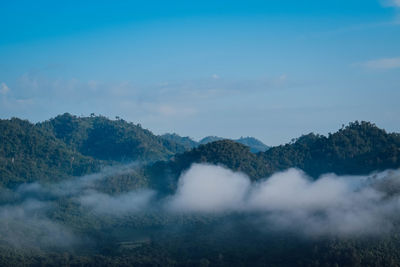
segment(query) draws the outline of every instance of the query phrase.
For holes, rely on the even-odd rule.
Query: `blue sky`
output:
[[[172,132],[198,139],[207,135],[217,135],[227,137],[254,136],[271,145],[288,142],[292,138],[312,131],[323,134],[336,131],[343,124],[356,120],[369,120],[390,131],[400,131],[400,4],[400,0],[384,0],[234,1],[0,1],[0,118],[17,116],[37,122],[67,112],[78,115],[101,114],[113,118],[117,116],[138,123],[158,134]]]

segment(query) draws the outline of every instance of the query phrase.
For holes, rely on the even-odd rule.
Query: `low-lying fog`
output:
[[[15,190],[1,189],[0,200],[0,241],[16,246],[31,247],[37,244],[44,246],[66,246],[75,244],[79,239],[76,234],[67,224],[51,219],[48,215],[48,210],[56,208],[56,200],[62,198],[68,199],[84,210],[90,215],[118,217],[155,211],[169,215],[202,214],[207,216],[232,214],[251,215],[253,222],[250,227],[273,227],[279,230],[294,230],[306,236],[335,235],[339,236],[384,235],[393,228],[400,210],[399,192],[400,186],[400,172],[391,170],[364,176],[339,176],[331,174],[324,175],[314,181],[299,169],[291,169],[277,173],[266,179],[252,183],[244,173],[234,172],[221,166],[194,164],[179,178],[177,191],[172,195],[160,197],[158,193],[150,189],[143,189],[115,195],[106,194],[94,189],[93,183],[101,180],[108,175],[132,171],[133,166],[106,168],[103,172],[82,177],[56,184],[46,185],[37,183],[21,185]]]

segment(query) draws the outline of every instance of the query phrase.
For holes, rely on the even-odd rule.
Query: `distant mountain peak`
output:
[[[259,140],[253,137],[243,137],[243,136],[238,139],[228,139],[233,141],[247,146],[250,147],[250,151],[254,153],[263,152],[269,149],[269,146],[266,145]],[[202,139],[201,139],[199,143],[202,144],[206,144],[212,142],[223,140],[228,138],[224,138],[216,136],[208,136]]]

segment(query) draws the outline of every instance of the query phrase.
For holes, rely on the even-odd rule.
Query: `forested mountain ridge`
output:
[[[15,118],[8,120],[0,120],[0,178],[1,176],[0,184],[8,186],[23,182],[30,182],[38,180],[47,181],[56,181],[67,176],[78,176],[92,172],[99,171],[102,162],[76,152],[60,140],[56,138],[53,134],[38,127],[28,121]]]
[[[0,120],[0,184],[8,187],[22,183],[37,181],[56,181],[72,176],[77,176],[100,171],[101,167],[114,164],[133,161],[148,162],[171,158],[177,152],[183,152],[184,148],[176,143],[160,138],[138,125],[121,120],[111,120],[102,116],[80,117],[65,113],[47,121],[35,124],[16,118],[5,120]],[[129,179],[134,179],[138,176],[129,176]],[[132,180],[126,183],[133,184]]]
[[[338,174],[365,174],[373,171],[400,167],[400,135],[396,133],[389,133],[368,122],[354,122],[332,134],[325,136],[312,133],[302,136],[290,143],[270,148],[266,152],[252,153],[249,147],[232,140],[222,140],[201,145],[190,150],[187,149],[194,144],[187,138],[187,145],[181,145],[174,141],[179,135],[169,135],[172,140],[157,136],[135,124],[120,119],[112,120],[102,116],[78,117],[66,113],[47,121],[35,124],[19,119],[1,120],[0,166],[1,184],[8,186],[10,185],[38,180],[55,180],[70,176],[77,176],[97,171],[103,166],[138,160],[145,163],[141,169],[121,177],[109,177],[109,191],[117,192],[134,188],[139,184],[155,186],[159,189],[169,191],[174,189],[179,175],[194,163],[206,163],[222,165],[230,169],[245,173],[253,180],[269,177],[275,172],[294,167],[304,170],[308,174],[316,178],[322,174],[331,172]]]
[[[264,143],[257,139],[253,137],[241,137],[241,138],[234,140],[234,141],[250,147],[250,151],[254,153],[263,152],[267,151],[270,147],[264,144]]]
[[[269,164],[256,154],[250,152],[250,148],[242,144],[226,139],[205,144],[186,152],[177,155],[169,161],[161,161],[147,167],[146,174],[160,191],[168,190],[174,190],[180,174],[187,169],[194,163],[206,163],[224,166],[235,171],[239,171],[247,174],[253,180],[265,177],[270,174],[269,170],[270,170]]]
[[[367,174],[374,171],[389,169],[395,169],[400,167],[400,135],[396,133],[388,133],[369,122],[360,122],[356,121],[332,134],[325,136],[312,133],[302,136],[287,144],[273,147],[264,152],[251,153],[249,147],[230,140],[223,140],[207,143],[182,154],[178,154],[171,160],[167,162],[159,162],[149,167],[148,176],[159,183],[168,183],[167,188],[174,189],[179,175],[194,163],[205,163],[222,165],[235,171],[240,171],[246,174],[253,180],[270,177],[273,173],[291,168],[299,168],[312,177],[316,178],[325,173],[345,174],[356,175]]]
[[[235,142],[245,145],[249,147],[251,152],[255,153],[260,152],[264,152],[270,148],[259,140],[253,137],[241,137],[237,139],[228,139]],[[221,137],[215,136],[207,136],[199,141],[199,145],[201,144],[205,144],[226,139]]]
[[[322,174],[332,172],[338,174],[366,174],[373,171],[400,167],[400,135],[397,133],[388,133],[384,130],[369,122],[360,122],[356,121],[334,133],[327,136],[317,135],[313,133],[302,136],[292,143],[271,148],[267,151],[259,154],[262,158],[272,166],[272,171],[276,171],[294,167],[300,168],[313,177],[317,177]]]
[[[198,146],[207,144],[212,142],[219,141],[227,139],[247,146],[249,147],[251,152],[255,153],[259,152],[263,152],[269,149],[269,146],[266,145],[259,140],[253,137],[242,137],[238,139],[230,139],[214,136],[209,136],[205,137],[198,142],[195,141],[189,137],[182,137],[175,133],[173,134],[164,134],[160,136],[160,137],[184,146],[186,150],[189,150],[198,147]]]
[[[139,125],[127,122],[121,119],[111,120],[103,116],[79,117],[66,113],[37,125],[52,132],[56,137],[64,141],[67,145],[72,147],[83,154],[97,159],[121,161],[131,161],[135,160],[148,161],[167,159],[178,152],[183,152],[184,148],[177,143],[160,138],[148,130],[144,129]]]
[[[283,220],[278,215],[277,222],[293,221],[296,231],[275,229],[273,222],[263,220],[271,214],[266,210],[259,214],[254,209],[242,214],[240,202],[232,202],[240,208],[231,213],[227,210],[220,213],[176,213],[171,205],[180,195],[177,185],[180,175],[194,163],[209,163],[247,174],[252,181],[256,181],[245,195],[246,200],[257,186],[270,181],[260,181],[276,172],[293,167],[300,168],[314,177],[327,172],[342,174],[360,174],[383,169],[400,167],[400,135],[387,132],[368,122],[355,122],[328,136],[313,134],[304,135],[288,144],[274,147],[264,152],[252,153],[249,147],[231,140],[221,140],[201,145],[188,151],[170,141],[165,143],[152,135],[140,137],[148,132],[121,120],[116,121],[97,116],[81,118],[66,114],[36,125],[21,119],[0,120],[0,188],[2,205],[0,215],[0,266],[115,266],[120,265],[159,266],[168,264],[172,266],[238,266],[271,264],[277,266],[319,266],[323,263],[330,266],[398,266],[400,242],[398,235],[400,219],[396,217],[391,228],[381,236],[353,236],[318,236],[319,227],[315,227],[314,223],[331,215],[331,208],[338,220],[325,221],[321,224],[340,228],[355,221],[363,231],[365,218],[373,219],[382,215],[381,211],[375,213],[375,209],[383,207],[383,212],[394,202],[397,206],[398,189],[393,190],[392,180],[387,180],[390,191],[377,205],[373,204],[375,200],[350,202],[351,213],[337,213],[336,206],[316,212],[311,213],[317,219],[301,224],[290,216]],[[60,183],[60,179],[97,172],[105,165],[121,164],[108,173],[105,169],[94,176],[101,177],[89,184],[85,177],[73,177]],[[143,164],[124,164],[137,154],[137,159],[166,154],[163,160],[142,162]],[[298,227],[317,230],[310,238],[297,231]],[[139,136],[140,141],[133,152],[125,148]],[[224,183],[216,189],[221,195],[232,190]],[[389,219],[396,214],[398,207],[388,208]],[[374,230],[384,228],[381,224],[367,224]],[[303,215],[301,203],[293,212]],[[339,197],[352,200],[352,196],[339,193]],[[154,140],[156,150],[146,149]],[[231,172],[227,171],[229,181],[236,179]],[[346,215],[360,215],[361,221],[355,219]],[[379,216],[364,217],[369,211]],[[220,168],[213,166],[194,166],[204,168]],[[200,184],[204,184],[203,176],[199,174]],[[348,192],[360,196],[365,192]],[[398,181],[399,175],[389,178]],[[184,152],[172,154],[180,149]],[[299,194],[293,196],[297,202]],[[148,205],[141,206],[142,200]]]
[[[194,148],[198,146],[199,145],[198,142],[197,142],[193,140],[189,137],[183,137],[175,133],[171,134],[167,133],[166,134],[160,135],[160,137],[166,140],[182,145],[185,149],[185,150],[189,150]]]

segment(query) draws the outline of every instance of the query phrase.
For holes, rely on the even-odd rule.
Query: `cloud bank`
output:
[[[34,250],[44,248],[64,248],[73,246],[77,244],[79,239],[77,237],[71,230],[61,224],[54,221],[46,216],[45,212],[50,209],[51,204],[49,203],[30,199],[18,204],[9,204],[0,206],[0,239],[1,243],[5,243],[9,246],[19,248]]]
[[[178,188],[176,193],[168,204],[168,207],[173,210],[186,211],[211,212],[231,211],[243,208],[244,200],[250,188],[250,181],[246,176],[240,173],[236,173],[224,168],[216,166],[194,164],[187,172],[182,175],[179,181]]]
[[[319,235],[344,235],[379,234],[391,231],[395,219],[393,215],[400,211],[400,198],[395,194],[389,195],[387,190],[400,180],[399,171],[387,172],[366,176],[338,176],[331,174],[325,175],[314,181],[300,170],[292,169],[275,174],[268,179],[253,183],[245,174],[235,173],[220,166],[202,165],[194,164],[180,179],[177,193],[170,199],[168,207],[176,212],[191,212],[214,213],[223,212],[258,213],[262,224],[275,226],[285,230],[301,230],[304,234]]]
[[[148,208],[149,204],[153,198],[156,192],[149,190],[138,190],[140,191],[126,193],[115,196],[111,196],[107,194],[94,191],[86,192],[83,196],[79,198],[79,202],[84,206],[92,210],[98,214],[117,215],[125,215],[142,211]]]
[[[288,231],[307,236],[364,236],[389,234],[399,222],[400,202],[400,171],[386,171],[364,176],[337,176],[333,174],[327,174],[314,181],[299,169],[291,169],[277,173],[268,178],[254,182],[242,173],[232,171],[221,166],[202,164],[193,164],[179,179],[176,193],[166,197],[149,189],[143,189],[117,194],[107,194],[98,190],[95,185],[110,175],[116,175],[134,171],[136,164],[131,165],[107,168],[100,173],[85,176],[55,184],[42,184],[36,183],[21,185],[14,191],[0,188],[0,241],[10,246],[22,248],[59,248],[74,247],[84,239],[72,226],[54,218],[49,211],[54,211],[58,214],[63,214],[57,205],[64,202],[75,205],[77,214],[72,216],[93,218],[95,221],[102,220],[102,216],[113,217],[120,223],[132,216],[137,218],[150,212],[166,218],[185,215],[218,216],[239,216],[246,218],[249,227],[256,227],[261,230],[269,230]]]

